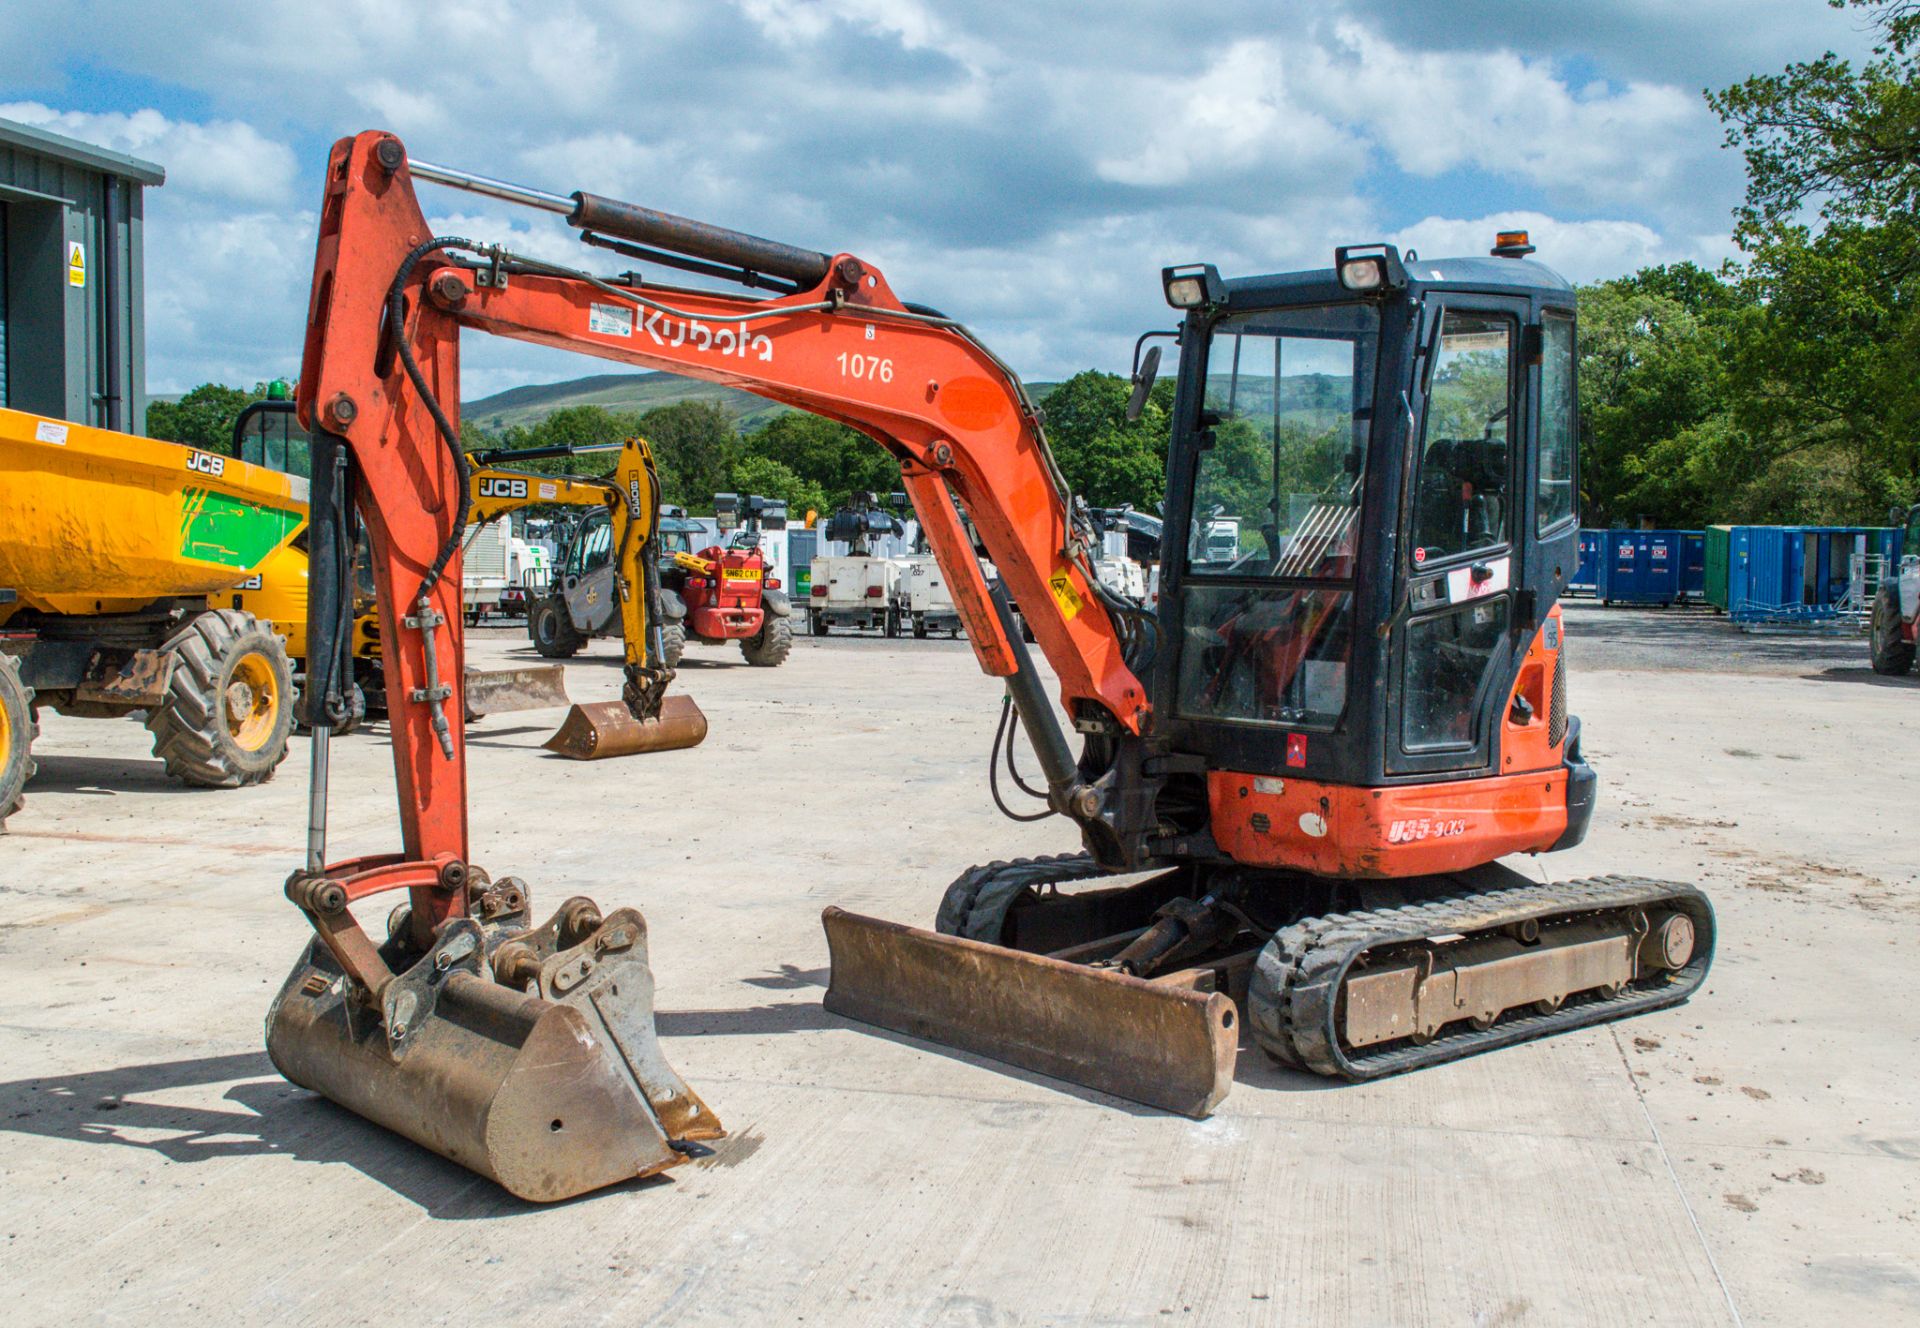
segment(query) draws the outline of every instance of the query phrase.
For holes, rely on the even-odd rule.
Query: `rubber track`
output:
[[[1048,884],[1087,880],[1108,874],[1085,852],[996,861],[970,868],[949,886],[938,909],[935,926],[937,932],[1000,945],[1007,912],[1023,891]]]
[[[1542,1036],[1682,1003],[1704,982],[1713,954],[1715,927],[1711,904],[1694,886],[1634,877],[1610,877],[1453,896],[1393,908],[1312,918],[1283,930],[1261,951],[1249,988],[1248,1009],[1255,1040],[1281,1064],[1347,1080],[1366,1080],[1452,1060]],[[1485,1031],[1457,1023],[1422,1047],[1407,1040],[1353,1053],[1341,1047],[1333,1025],[1340,986],[1351,963],[1366,950],[1444,935],[1483,932],[1529,918],[1572,915],[1670,902],[1689,914],[1697,928],[1694,958],[1677,975],[1652,977],[1609,998],[1594,994],[1571,997],[1554,1013],[1510,1012]]]

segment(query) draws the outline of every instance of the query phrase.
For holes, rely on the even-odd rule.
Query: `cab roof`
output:
[[[1563,276],[1543,263],[1533,260],[1487,256],[1405,260],[1410,292],[1417,294],[1432,290],[1455,290],[1537,295],[1572,295],[1573,287]],[[1334,267],[1286,273],[1226,278],[1227,309],[1258,308],[1278,303],[1338,302],[1356,299],[1355,293],[1341,287]]]

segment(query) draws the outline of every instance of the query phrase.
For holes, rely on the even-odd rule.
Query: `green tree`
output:
[[[1742,291],[1687,263],[1585,287],[1579,292],[1582,519],[1588,525],[1633,524],[1644,518],[1663,526],[1694,526],[1735,518],[1731,495],[1756,457],[1735,463],[1748,439],[1730,425],[1727,398],[1731,385],[1726,365],[1728,327],[1745,299]]]
[[[848,426],[822,417],[798,411],[777,416],[759,430],[745,437],[742,445],[752,455],[777,461],[799,479],[816,485],[824,498],[821,510],[847,502],[854,494],[866,492],[887,493],[900,489],[899,463],[871,439]]]
[[[649,441],[655,457],[665,500],[701,513],[710,512],[713,494],[730,489],[732,472],[742,457],[741,441],[729,412],[714,402],[690,401],[654,408],[639,416],[636,430]]]
[[[1912,371],[1920,343],[1920,4],[1913,0],[1831,0],[1869,12],[1881,38],[1873,59],[1859,69],[1832,54],[1736,85],[1708,98],[1728,126],[1727,142],[1745,156],[1750,181],[1735,233],[1752,257],[1744,279],[1753,301],[1732,330],[1731,359],[1739,382],[1733,416],[1758,442],[1760,453],[1782,476],[1765,475],[1762,490],[1777,491],[1788,474],[1805,489],[1808,515],[1855,520],[1881,520],[1889,502],[1907,502],[1920,493],[1920,376]]]
[[[801,478],[779,460],[763,455],[748,455],[736,460],[732,471],[730,489],[744,496],[754,494],[784,500],[788,506],[790,518],[796,522],[803,519],[807,511],[827,511],[826,492],[814,481]]]
[[[150,437],[225,454],[230,449],[233,423],[248,404],[265,396],[265,385],[256,385],[252,392],[215,383],[206,383],[189,390],[176,402],[152,401],[147,410],[146,429]]]
[[[1165,489],[1165,459],[1174,386],[1170,379],[1157,383],[1138,421],[1129,422],[1124,415],[1133,389],[1126,378],[1090,369],[1061,382],[1045,395],[1042,405],[1048,441],[1074,492],[1095,506],[1115,506],[1126,503],[1151,511],[1163,500]]]

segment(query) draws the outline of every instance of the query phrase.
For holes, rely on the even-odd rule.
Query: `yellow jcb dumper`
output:
[[[173,777],[197,786],[231,788],[267,780],[284,757],[292,721],[292,669],[281,636],[251,613],[222,599],[284,553],[307,525],[307,484],[300,478],[192,448],[0,408],[0,822],[17,809],[34,767],[30,751],[41,707],[83,717],[118,717],[144,711],[156,754]]]

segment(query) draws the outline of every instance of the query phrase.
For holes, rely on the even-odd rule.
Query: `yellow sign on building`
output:
[[[87,271],[85,250],[82,243],[69,241],[67,245],[67,270],[69,286],[84,289],[87,279]]]

